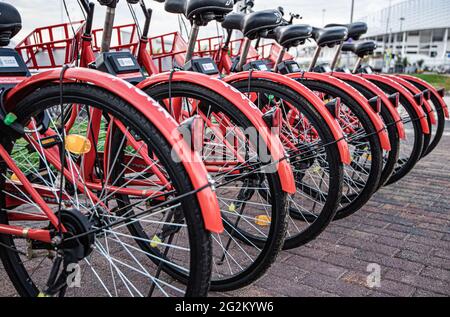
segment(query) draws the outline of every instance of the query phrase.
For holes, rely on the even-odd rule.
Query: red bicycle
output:
[[[199,116],[204,124],[202,134],[195,141],[208,171],[215,184],[215,193],[219,199],[221,212],[225,230],[213,236],[213,254],[212,289],[218,290],[233,289],[249,284],[263,274],[274,260],[282,244],[285,233],[286,195],[295,191],[292,172],[279,139],[269,128],[277,129],[276,114],[269,115],[263,118],[262,113],[246,98],[226,83],[201,74],[179,71],[175,71],[145,79],[133,56],[127,52],[112,52],[111,43],[116,0],[107,5],[108,14],[104,30],[90,32],[89,28],[85,28],[81,36],[74,35],[74,40],[80,37],[79,65],[86,67],[95,67],[114,74],[136,84],[168,110],[179,123]],[[162,270],[181,282],[187,280],[186,272],[168,267]],[[111,72],[112,65],[119,65],[125,59],[134,66]],[[88,14],[87,25],[91,25],[94,5],[84,2]],[[226,5],[215,13],[219,16],[223,10],[228,11],[230,6]],[[143,239],[151,239],[147,232],[142,231]],[[144,250],[149,249],[148,244],[143,243],[139,246]],[[69,117],[66,121],[66,128],[73,123]],[[95,122],[95,116],[85,120]],[[98,49],[100,57],[95,58]],[[145,9],[146,14],[150,16],[149,11]],[[72,114],[77,110],[73,107]],[[101,43],[97,40],[101,36]],[[149,24],[146,24],[147,33]]]
[[[179,129],[189,125],[178,125],[166,110],[141,91],[119,78],[94,70],[71,67],[47,71],[31,77],[23,59],[12,49],[0,48],[0,58],[3,66],[0,71],[2,137],[0,141],[1,173],[0,255],[6,272],[20,296],[205,296],[208,291],[212,261],[210,232],[220,233],[223,229],[218,202],[205,167],[200,159],[185,141]],[[1,2],[0,45],[5,47],[21,28],[21,17],[14,7]],[[171,269],[185,272],[186,280],[182,284],[163,272]],[[65,122],[69,115],[73,123],[68,129]],[[95,127],[89,118],[98,117]],[[145,251],[140,246],[143,242],[149,246]],[[141,231],[147,232],[149,238],[143,238]]]

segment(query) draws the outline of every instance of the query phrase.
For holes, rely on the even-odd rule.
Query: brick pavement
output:
[[[450,194],[450,127],[447,127],[446,135],[438,148],[428,157],[418,164],[414,171],[398,184],[381,190],[361,211],[345,220],[331,224],[327,230],[316,240],[305,247],[282,253],[276,263],[265,276],[254,285],[241,290],[224,294],[211,294],[222,296],[406,296],[450,296]],[[372,262],[381,266],[381,287],[369,288],[366,282],[368,274],[367,269]],[[0,296],[16,296],[15,292],[4,271],[0,266]]]
[[[333,223],[317,240],[304,247],[283,253],[267,275],[255,284],[245,289],[222,295],[249,296],[402,296],[422,297],[427,296],[450,296],[450,132],[449,121],[443,140],[438,148],[428,157],[418,164],[412,173],[399,183],[378,192],[364,208],[356,214],[342,221]],[[370,288],[367,286],[368,266],[371,262],[381,266],[381,287]]]

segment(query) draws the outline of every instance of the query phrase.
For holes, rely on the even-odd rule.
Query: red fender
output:
[[[381,145],[384,150],[389,151],[391,150],[390,140],[385,126],[382,120],[376,112],[372,109],[367,100],[361,93],[351,86],[343,81],[339,79],[326,74],[310,72],[306,72],[302,73],[294,73],[287,76],[296,79],[307,79],[325,82],[332,85],[337,87],[345,92],[354,98],[367,114],[372,122],[375,128],[378,133]]]
[[[257,127],[261,136],[268,146],[272,157],[274,161],[280,161],[277,165],[277,169],[282,185],[282,189],[289,194],[294,194],[296,191],[295,181],[292,169],[289,163],[284,159],[285,153],[283,146],[279,138],[271,133],[263,119],[261,111],[246,97],[230,85],[219,79],[212,78],[203,74],[190,72],[179,71],[174,73],[171,82],[186,82],[201,85],[221,95],[242,111],[247,118]],[[137,87],[144,90],[145,88],[169,81],[170,73],[163,73],[151,77],[140,83]]]
[[[398,82],[403,86],[409,90],[414,95],[422,93],[423,92],[411,83],[406,80],[394,75],[384,75]],[[424,103],[423,105],[432,125],[436,125],[437,123],[436,117],[434,112],[429,102],[429,101],[424,99]]]
[[[163,135],[176,152],[189,175],[194,189],[200,189],[209,183],[206,169],[199,156],[191,151],[187,144],[179,142],[184,138],[177,130],[178,125],[166,110],[153,100],[146,94],[129,83],[121,79],[105,73],[94,70],[83,68],[68,68],[64,74],[65,81],[77,81],[88,82],[106,90],[110,91],[133,106],[149,120]],[[39,87],[51,82],[55,83],[59,81],[61,70],[51,70],[31,77],[23,81],[9,92],[5,101],[5,105],[12,112],[16,102]],[[204,189],[199,191],[197,195],[206,229],[212,232],[221,233],[223,229],[219,204],[216,196],[209,186]]]
[[[380,97],[383,103],[387,108],[396,123],[396,126],[400,139],[404,140],[406,137],[404,126],[401,118],[397,110],[393,105],[385,93],[377,86],[371,82],[359,76],[352,74],[343,73],[337,72],[332,72],[331,75],[342,80],[346,82],[353,82],[362,86],[377,96]]]
[[[427,89],[435,95],[439,101],[444,111],[445,117],[450,120],[450,115],[449,110],[447,105],[443,99],[439,94],[435,87],[434,87],[427,82],[417,77],[416,77],[409,75],[397,75],[397,76],[406,80],[410,82],[413,82],[420,85],[421,86],[425,87]]]
[[[387,77],[381,75],[371,74],[361,74],[362,77],[367,79],[373,82],[380,82],[384,84],[392,87],[398,91],[402,95],[413,105],[416,112],[420,120],[423,134],[430,134],[430,128],[428,124],[427,117],[423,109],[416,102],[413,95],[403,86],[397,82]]]
[[[288,87],[297,92],[310,102],[320,114],[327,124],[331,129],[337,143],[340,154],[341,160],[344,164],[351,164],[351,158],[347,142],[344,139],[343,133],[340,127],[325,107],[323,101],[319,98],[310,90],[298,82],[285,76],[278,74],[269,72],[257,71],[253,71],[251,77],[254,78],[267,80],[279,83],[284,86]],[[231,83],[249,79],[249,72],[241,72],[227,77],[224,79],[227,83]]]

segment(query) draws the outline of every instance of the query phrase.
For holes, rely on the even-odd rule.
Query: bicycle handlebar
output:
[[[91,2],[88,2],[88,8],[86,22],[85,33],[86,35],[90,35],[92,31],[93,20],[94,16],[94,12],[95,4]]]
[[[153,9],[149,8],[144,12],[145,14],[145,22],[142,35],[145,38],[149,37],[148,36],[150,25],[152,14],[152,10]]]

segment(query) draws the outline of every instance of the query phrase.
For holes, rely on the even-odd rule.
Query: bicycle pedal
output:
[[[56,136],[52,136],[41,138],[39,141],[40,145],[41,144],[44,149],[48,149],[57,145],[61,144],[61,139],[58,137],[60,136],[54,135]]]

